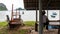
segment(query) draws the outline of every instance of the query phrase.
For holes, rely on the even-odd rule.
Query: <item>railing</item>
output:
[[[60,20],[49,20],[49,22],[60,22]]]

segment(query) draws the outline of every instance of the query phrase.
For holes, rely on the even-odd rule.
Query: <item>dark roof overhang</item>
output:
[[[42,10],[60,10],[60,0],[42,0]],[[24,0],[24,5],[25,9],[30,10],[36,10],[36,7],[39,11],[39,0]]]

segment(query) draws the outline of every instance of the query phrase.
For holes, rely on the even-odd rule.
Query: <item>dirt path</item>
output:
[[[26,33],[27,34],[29,34],[29,30],[31,27],[23,26],[24,27],[20,27],[13,30],[9,30],[8,34],[20,34],[19,30],[28,30]]]
[[[21,34],[21,31],[20,30],[28,30],[26,32],[24,31],[25,33],[26,34],[38,34],[38,32],[33,31],[35,30],[30,31],[30,29],[33,27],[24,26],[22,27],[20,27],[15,29],[9,30],[7,27],[0,30],[0,34]],[[58,30],[56,29],[54,30],[50,30],[48,31],[44,30],[43,34],[57,34],[58,32]]]
[[[21,33],[17,31],[19,30],[11,30],[7,33],[10,34],[19,34]]]
[[[43,34],[58,34],[58,30],[56,29],[54,30],[48,30],[50,31],[45,30],[44,29]],[[32,30],[31,34],[37,34],[39,33],[34,30]]]

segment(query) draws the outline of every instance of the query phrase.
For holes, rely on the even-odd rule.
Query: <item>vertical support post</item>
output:
[[[20,9],[19,12],[19,19],[21,19]]]
[[[12,5],[12,10],[11,19],[12,21],[13,15],[13,3]]]
[[[35,27],[35,31],[38,31],[38,26],[37,21],[38,23],[37,16],[37,7],[36,9],[36,20]]]
[[[8,15],[6,15],[7,19],[8,23],[9,21],[10,20]]]
[[[47,7],[47,17],[48,15],[48,11],[51,1],[52,0],[48,0]]]
[[[21,15],[19,15],[19,19],[21,20]]]
[[[60,25],[59,24],[59,27],[58,32],[58,34],[60,34],[60,26]],[[59,9],[59,23],[60,24],[60,11]]]
[[[19,16],[20,14],[20,9],[19,11]]]
[[[17,17],[17,9],[16,11],[16,19]]]
[[[48,9],[47,11],[47,18],[48,16]]]
[[[36,11],[36,20],[35,27],[35,31],[38,31],[38,23],[37,25],[38,19],[38,15],[37,17],[38,13],[37,15],[38,11],[37,13],[37,5],[38,7],[37,3],[38,5],[37,0],[36,1],[36,9],[35,7]]]
[[[39,0],[39,34],[43,34],[43,21],[42,10],[42,0]]]

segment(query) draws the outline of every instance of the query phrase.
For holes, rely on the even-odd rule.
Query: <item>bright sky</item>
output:
[[[10,10],[12,9],[12,4],[14,4],[14,9],[18,8],[19,7],[24,8],[24,6],[23,2],[24,4],[23,0],[0,0],[0,3],[4,3],[9,11]]]

